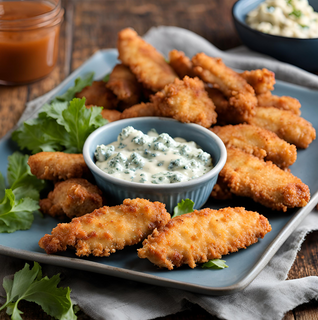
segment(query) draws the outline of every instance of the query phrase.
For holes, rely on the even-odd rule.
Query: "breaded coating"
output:
[[[108,256],[117,250],[121,250],[126,246],[137,244],[147,237],[153,230],[166,224],[170,219],[170,214],[165,210],[165,205],[159,202],[151,202],[147,200],[138,198],[136,199],[125,199],[122,205],[111,207],[103,207],[81,217],[72,219],[71,223],[63,223],[59,224],[52,230],[51,235],[47,234],[39,240],[39,246],[47,252],[45,253],[52,254],[61,251],[65,251],[69,247],[75,247],[77,256],[88,256],[92,254],[95,256]]]
[[[194,66],[194,70],[202,80],[213,85],[213,86],[221,91],[229,100],[229,104],[237,109],[238,112],[245,121],[255,114],[255,108],[257,105],[257,101],[254,90],[247,82],[247,81],[233,70],[225,65],[220,58],[209,57],[203,53],[199,53],[192,58],[192,62]]]
[[[279,137],[294,145],[298,148],[307,148],[312,141],[316,139],[316,132],[310,122],[301,117],[296,115],[289,111],[283,110],[278,109],[273,107],[256,107],[256,115],[248,121],[249,123],[276,133]]]
[[[81,98],[85,97],[86,99],[85,105],[90,106],[88,105],[98,106],[102,107],[106,109],[115,109],[118,103],[118,99],[116,97],[110,89],[106,88],[106,84],[105,82],[101,80],[102,81],[94,81],[91,86],[88,86],[84,88],[81,92],[75,94],[75,97],[80,98]]]
[[[210,196],[215,199],[222,200],[230,199],[232,198],[232,194],[225,184],[224,184],[222,180],[218,178],[217,182],[214,186]]]
[[[55,181],[60,180],[64,180],[72,178],[80,178],[90,176],[90,172],[85,162],[82,154],[71,154],[60,152],[40,152],[29,157],[28,164],[30,166],[31,172],[34,175],[39,179],[51,180]]]
[[[109,80],[105,86],[109,89],[117,96],[118,100],[125,102],[126,107],[131,106],[136,104],[140,101],[141,97],[141,86],[138,82],[134,74],[130,70],[130,69],[122,64],[117,64],[113,69],[110,75]]]
[[[117,46],[119,54],[119,60],[121,60],[124,65],[128,66],[140,82],[147,88],[155,92],[162,90],[164,86],[174,81],[177,76],[169,64],[166,62],[164,57],[152,46],[146,42],[133,30],[129,28],[126,28],[119,32]]]
[[[271,161],[281,168],[287,168],[295,162],[297,157],[297,151],[296,147],[279,138],[275,133],[259,127],[247,124],[241,124],[237,125],[229,125],[221,127],[219,126],[214,127],[210,130],[219,136],[227,148],[228,147],[236,147],[259,158]]]
[[[101,113],[102,117],[110,122],[116,121],[121,119],[121,117],[122,113],[117,110],[103,109]]]
[[[40,200],[40,208],[42,212],[53,217],[62,218],[66,216],[72,219],[74,217],[78,217],[91,212],[103,206],[102,192],[98,187],[92,184],[85,179],[74,178],[55,183],[54,190],[48,194],[48,198]]]
[[[161,116],[160,112],[156,106],[152,103],[143,103],[142,101],[142,103],[135,105],[127,109],[125,109],[121,115],[121,119],[131,118],[138,117],[157,116]]]
[[[263,238],[265,234],[271,231],[271,227],[267,219],[256,212],[248,211],[241,207],[213,210],[208,208],[186,214],[173,218],[163,227],[159,229],[155,229],[151,235],[143,242],[143,247],[137,251],[140,258],[146,258],[157,266],[171,270],[175,267],[179,267],[185,264],[192,268],[196,267],[196,263],[204,263],[211,259],[218,259],[227,254],[249,246],[257,242],[259,238]]]
[[[215,106],[215,110],[217,114],[217,124],[236,124],[240,123],[245,122],[245,115],[241,113],[241,110],[229,104],[229,101],[219,89],[213,88],[209,86],[205,86],[205,88],[207,92],[209,97],[213,102]]]
[[[205,90],[203,82],[196,77],[192,78],[185,76],[183,80],[175,79],[174,83],[166,86],[163,91],[159,92],[152,96],[152,100],[156,107],[159,109],[162,116],[171,117],[185,123],[195,123],[207,128],[209,128],[212,124],[216,123],[216,119],[217,115],[215,111],[215,106]]]
[[[278,109],[285,110],[289,111],[299,116],[302,112],[300,110],[301,106],[300,102],[296,99],[288,96],[281,96],[281,97],[274,95],[271,94],[271,92],[261,94],[257,95],[258,102],[258,106],[261,107],[274,107]]]
[[[275,78],[275,74],[267,69],[263,68],[262,70],[258,69],[257,70],[245,71],[239,74],[253,87],[253,88],[256,94],[256,95],[269,92],[273,90],[274,90]]]
[[[308,186],[304,184],[301,180],[290,173],[279,168],[270,161],[266,162],[258,158],[239,149],[233,148],[227,148],[227,161],[219,175],[222,180],[227,186],[231,192],[239,196],[249,197],[267,207],[277,210],[285,211],[289,208],[300,207],[304,207],[310,199],[310,192]]]
[[[176,50],[173,50],[169,52],[169,63],[174,70],[176,72],[180,79],[182,79],[186,76],[188,76],[194,78],[196,75],[193,69],[193,66],[191,60],[186,56],[185,56],[184,52]]]

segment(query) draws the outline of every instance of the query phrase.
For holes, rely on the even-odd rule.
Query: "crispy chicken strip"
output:
[[[109,80],[105,86],[112,91],[116,95],[119,100],[124,102],[127,107],[137,104],[140,100],[141,96],[141,86],[138,82],[134,74],[130,70],[130,69],[122,64],[117,64],[113,69],[110,75]]]
[[[90,176],[90,172],[85,162],[82,154],[71,154],[60,152],[40,152],[29,157],[28,164],[30,167],[32,173],[39,179],[54,180],[64,180],[72,178],[81,178],[86,176]]]
[[[101,106],[105,108],[106,109],[115,109],[118,103],[118,99],[116,97],[110,89],[106,88],[106,83],[103,81],[94,81],[91,86],[88,86],[84,88],[81,92],[75,94],[75,97],[80,98],[86,97],[86,102],[84,103],[88,106],[90,105],[97,106]]]
[[[155,92],[164,88],[164,86],[174,81],[177,76],[169,64],[165,60],[163,56],[152,46],[144,41],[135,31],[129,28],[127,28],[119,32],[117,45],[119,54],[119,60],[121,60],[123,64],[129,67],[136,76],[139,82],[140,82],[147,88]]]
[[[240,77],[241,76],[252,86],[254,90],[257,95],[259,94],[266,93],[270,91],[274,90],[275,78],[275,74],[267,69],[263,68],[262,70],[258,69],[257,70],[245,71],[242,73],[240,73]]]
[[[169,63],[174,70],[180,78],[181,79],[182,79],[186,76],[188,76],[194,78],[196,75],[193,69],[193,65],[190,59],[186,56],[185,56],[184,52],[176,50],[173,50],[169,52]]]
[[[152,103],[143,103],[142,101],[142,103],[135,105],[127,109],[125,109],[121,115],[121,119],[131,118],[138,117],[157,116],[161,116],[160,112],[156,106]]]
[[[308,186],[304,184],[301,180],[290,173],[279,168],[270,161],[266,162],[258,158],[239,149],[233,148],[227,148],[227,161],[220,173],[220,178],[227,186],[231,192],[239,196],[251,197],[255,201],[275,210],[280,210],[285,211],[289,208],[300,207],[304,207],[310,199],[310,192]]]
[[[316,138],[316,132],[311,123],[303,118],[296,115],[289,111],[283,110],[278,109],[273,107],[256,107],[256,115],[249,120],[249,123],[276,133],[279,137],[294,145],[298,148],[307,148],[312,141]]]
[[[299,116],[302,112],[300,110],[301,106],[300,102],[296,99],[288,96],[281,96],[281,97],[274,95],[271,94],[271,92],[267,92],[262,94],[257,95],[258,102],[258,106],[261,107],[274,107],[278,109],[285,110],[289,111]]]
[[[220,58],[209,57],[203,53],[199,53],[192,58],[192,62],[194,66],[194,70],[202,80],[211,84],[216,88],[218,88],[229,100],[229,104],[237,109],[238,112],[245,121],[255,114],[255,108],[257,105],[257,100],[253,89],[244,78],[243,78],[233,70],[225,65]]]
[[[174,83],[167,85],[162,92],[157,92],[152,98],[152,100],[155,105],[160,111],[161,115],[168,117],[171,117],[185,123],[195,123],[203,126],[209,128],[212,124],[216,123],[216,119],[217,115],[215,111],[215,106],[205,90],[203,82],[197,78],[189,78],[187,75],[183,80],[175,79]]]
[[[51,235],[47,234],[39,240],[39,246],[49,254],[64,251],[69,247],[75,247],[77,256],[87,256],[91,254],[95,256],[108,256],[117,250],[121,250],[126,246],[137,244],[144,239],[156,228],[160,227],[167,223],[170,219],[170,215],[166,210],[164,204],[157,202],[151,202],[147,200],[136,198],[138,199],[125,199],[122,205],[111,207],[105,206],[81,217],[75,218],[69,223],[58,224],[52,231]]]
[[[103,205],[102,191],[96,186],[84,179],[73,178],[65,181],[57,182],[54,187],[54,190],[48,194],[48,198],[40,200],[40,207],[42,212],[53,217],[61,218],[70,217],[68,218],[78,217],[91,212],[99,208]]]
[[[122,113],[117,110],[103,109],[101,113],[102,117],[110,122],[116,121],[121,119],[121,117]]]
[[[217,114],[217,124],[236,124],[240,123],[245,122],[245,118],[244,114],[241,113],[240,109],[237,108],[229,104],[229,101],[219,89],[213,88],[209,86],[205,86],[205,88],[207,92],[209,97],[213,102],[215,106],[215,110]]]
[[[143,242],[143,247],[137,251],[140,258],[146,258],[156,265],[171,270],[175,267],[179,267],[184,264],[188,265],[192,268],[196,267],[196,263],[204,263],[211,259],[217,259],[227,254],[249,246],[257,242],[259,238],[263,238],[265,234],[271,231],[271,227],[267,219],[256,212],[248,211],[241,207],[213,210],[208,208],[179,216],[172,219],[164,226],[159,229],[155,229],[151,235]]]
[[[281,139],[274,133],[265,129],[251,125],[245,124],[240,124],[235,126],[229,125],[221,127],[219,126],[214,127],[210,130],[218,135],[224,143],[226,147],[236,147],[259,158],[271,161],[281,168],[286,168],[294,163],[297,157],[297,150],[295,146],[288,143],[282,139]]]
[[[210,196],[215,199],[222,200],[231,199],[232,197],[232,193],[231,193],[229,188],[227,188],[227,187],[219,177],[217,181],[217,182],[214,186]]]

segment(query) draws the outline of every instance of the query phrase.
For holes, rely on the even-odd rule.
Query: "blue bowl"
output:
[[[239,0],[234,5],[232,9],[232,14],[235,26],[242,41],[246,46],[253,50],[273,57],[277,59],[294,65],[311,72],[318,72],[318,38],[306,39],[291,38],[263,33],[248,26],[245,20],[248,13],[259,5],[259,4],[265,0]],[[315,11],[318,11],[318,1],[309,1],[309,4],[313,7]]]
[[[183,199],[189,198],[195,202],[195,210],[203,206],[209,197],[219,173],[225,164],[227,155],[225,146],[219,137],[209,130],[201,126],[194,124],[185,124],[169,118],[151,117],[136,118],[126,119],[110,123],[94,131],[87,139],[84,145],[83,152],[84,159],[95,179],[98,186],[104,193],[107,199],[112,200],[113,204],[121,204],[125,198],[143,198],[164,203],[168,212],[172,213],[175,206]],[[95,165],[94,152],[96,149],[97,145],[104,144],[106,145],[117,140],[118,135],[126,126],[132,126],[136,129],[146,133],[154,127],[158,133],[167,133],[173,137],[181,137],[189,141],[194,141],[205,151],[211,155],[214,166],[212,170],[200,177],[189,181],[163,185],[145,184],[127,181],[116,178],[104,172]]]

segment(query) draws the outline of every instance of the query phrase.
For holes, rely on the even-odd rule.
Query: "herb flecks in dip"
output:
[[[115,177],[120,179],[139,183],[152,184],[167,184],[188,181],[202,176],[213,168],[211,156],[198,147],[193,141],[189,142],[181,138],[173,138],[166,133],[159,134],[153,129],[146,134],[129,126],[122,130],[116,141],[108,145],[98,145],[95,152],[96,161],[96,165],[105,172]]]
[[[266,0],[248,14],[246,21],[249,26],[259,31],[270,34],[288,37],[301,38],[318,38],[318,13],[314,12],[313,8],[309,5],[307,0]]]

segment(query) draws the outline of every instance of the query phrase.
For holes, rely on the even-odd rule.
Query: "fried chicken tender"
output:
[[[236,147],[259,158],[271,161],[281,168],[287,168],[295,162],[297,157],[297,150],[295,146],[288,143],[282,139],[281,139],[274,133],[265,129],[251,125],[245,124],[240,124],[238,125],[229,125],[221,127],[219,126],[214,127],[210,130],[219,136],[227,148],[228,147]]]
[[[216,119],[217,115],[215,111],[215,107],[204,88],[204,83],[196,77],[197,78],[190,78],[186,75],[183,80],[176,79],[173,83],[166,86],[163,91],[156,93],[152,98],[153,103],[159,110],[162,116],[171,117],[185,123],[195,123],[207,128],[209,128],[212,124],[216,123]]]
[[[65,181],[57,182],[54,187],[54,190],[48,194],[48,198],[40,200],[40,208],[42,212],[53,217],[61,218],[70,217],[68,218],[78,217],[91,212],[98,208],[100,208],[103,204],[102,192],[98,187],[92,184],[85,179],[72,178]]]
[[[174,70],[176,72],[180,79],[182,79],[186,76],[192,77],[193,79],[196,75],[193,69],[193,65],[190,59],[186,56],[185,56],[184,52],[176,50],[173,50],[169,52],[169,63]]]
[[[218,179],[216,184],[214,186],[210,196],[215,199],[222,200],[230,199],[232,198],[232,194],[225,184],[223,183],[221,179]]]
[[[288,96],[281,96],[281,97],[274,95],[271,94],[271,92],[267,92],[262,94],[257,95],[258,102],[258,106],[261,107],[274,107],[278,109],[285,110],[289,111],[299,116],[302,112],[300,110],[301,106],[300,102],[296,99]]]
[[[143,199],[138,198],[136,199],[125,199],[122,205],[111,207],[105,206],[81,217],[75,218],[69,223],[63,223],[59,224],[52,231],[51,235],[47,234],[39,240],[39,246],[47,252],[45,253],[52,254],[61,251],[65,251],[69,247],[75,247],[77,256],[88,256],[92,254],[95,256],[108,256],[118,250],[122,250],[125,246],[137,244],[144,239],[155,229],[165,225],[170,219],[170,214],[165,210],[165,205],[159,202],[153,202]]]
[[[75,97],[80,98],[86,97],[86,101],[85,103],[86,105],[101,106],[106,109],[115,109],[118,103],[118,99],[116,97],[110,89],[106,88],[106,84],[105,82],[101,80],[102,81],[94,81],[91,86],[87,86],[80,92],[75,94]]]
[[[245,118],[244,114],[241,113],[240,109],[237,108],[231,105],[230,105],[228,100],[219,89],[213,88],[208,86],[204,86],[207,92],[209,97],[213,102],[215,106],[215,110],[217,114],[217,124],[236,124],[240,123],[245,122]]]
[[[116,95],[118,99],[124,103],[126,107],[128,107],[136,104],[140,101],[141,95],[141,87],[137,80],[135,76],[130,70],[130,69],[122,64],[117,64],[113,69],[110,75],[109,80],[105,86],[112,91]]]
[[[240,76],[244,78],[253,88],[256,94],[256,95],[266,93],[271,91],[274,90],[275,78],[275,74],[267,69],[263,68],[262,70],[258,69],[257,70],[245,71],[242,73],[240,73]]]
[[[165,85],[172,83],[177,76],[169,64],[165,60],[163,56],[152,46],[144,41],[135,31],[129,28],[126,28],[119,32],[117,46],[119,54],[119,60],[121,60],[123,64],[129,67],[131,71],[135,74],[139,82],[140,82],[147,88],[155,92],[163,89]]]
[[[103,109],[101,113],[101,114],[103,118],[108,120],[109,122],[113,122],[121,119],[121,117],[122,113],[117,110]]]
[[[300,207],[304,207],[310,199],[310,192],[308,186],[304,184],[301,180],[289,172],[284,171],[269,161],[265,162],[254,156],[236,148],[227,148],[227,161],[219,175],[221,181],[229,188],[231,192],[239,196],[250,197],[255,201],[260,203],[265,206],[273,209],[285,211],[289,208]]]
[[[257,242],[259,238],[263,238],[265,234],[271,231],[271,227],[267,219],[256,212],[248,211],[241,207],[214,210],[207,208],[178,216],[172,219],[164,226],[159,229],[155,229],[151,235],[143,242],[143,247],[137,251],[140,258],[146,258],[157,266],[171,270],[175,267],[179,267],[184,264],[188,265],[192,268],[196,267],[196,263],[204,263],[211,259],[217,259],[225,255],[251,245]]]
[[[311,123],[306,120],[305,119],[285,110],[281,110],[273,107],[256,107],[256,115],[249,120],[248,123],[266,129],[275,133],[281,138],[294,145],[298,148],[307,148],[312,141],[316,138],[316,132]]]
[[[64,180],[72,178],[90,177],[90,172],[85,162],[82,154],[71,154],[60,152],[40,152],[29,157],[28,164],[30,166],[31,172],[34,175],[39,179],[54,180],[52,181],[60,180]]]
[[[257,101],[254,90],[247,82],[247,81],[233,70],[225,65],[220,58],[209,57],[203,53],[199,53],[192,58],[192,62],[194,66],[194,70],[202,80],[213,85],[213,86],[221,91],[229,100],[229,104],[237,109],[237,111],[241,116],[244,121],[246,121],[255,114],[255,108],[257,105]]]
[[[152,103],[145,103],[141,103],[133,106],[127,109],[125,109],[121,115],[121,119],[132,118],[138,117],[157,116],[161,116],[160,112],[156,106]]]

